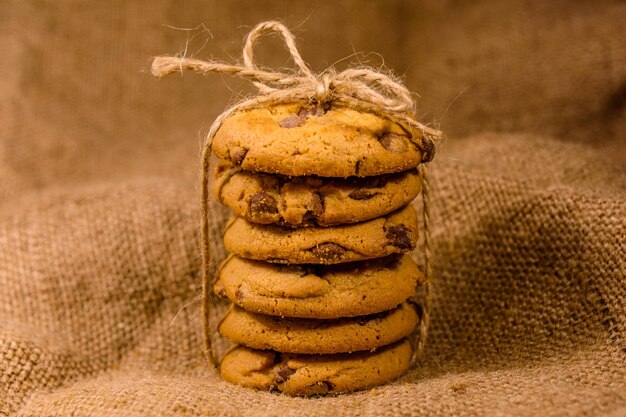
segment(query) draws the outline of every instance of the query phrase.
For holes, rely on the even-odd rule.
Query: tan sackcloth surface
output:
[[[0,5],[0,223],[0,415],[44,416],[225,415],[496,415],[577,415],[622,416],[626,414],[626,179],[626,98],[626,4],[619,2],[478,1],[463,6],[453,2],[378,1],[366,9],[357,0],[322,3],[256,1],[44,2],[9,0]],[[193,75],[156,80],[148,72],[151,56],[184,49],[187,34],[164,26],[195,27],[203,22],[213,35],[203,52],[228,61],[239,54],[244,34],[258,21],[281,17],[296,31],[301,54],[318,71],[355,50],[381,52],[387,65],[405,76],[409,88],[420,93],[418,111],[425,120],[439,120],[449,137],[440,145],[432,170],[434,304],[427,348],[417,367],[399,381],[370,391],[336,397],[304,399],[248,390],[221,381],[208,367],[201,350],[198,169],[201,134],[245,85],[237,82]],[[288,66],[287,54],[271,54],[274,40],[259,49],[258,57],[273,66]],[[189,54],[196,53],[208,37],[198,36],[189,45]]]

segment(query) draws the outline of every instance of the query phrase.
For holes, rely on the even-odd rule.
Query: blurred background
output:
[[[409,88],[418,94],[418,112],[423,121],[440,127],[447,134],[437,158],[439,162],[462,160],[477,169],[490,169],[489,159],[507,157],[506,149],[531,148],[532,158],[511,157],[511,170],[493,173],[542,180],[532,167],[560,162],[553,175],[561,185],[576,184],[596,191],[599,176],[613,190],[625,190],[619,174],[626,163],[624,148],[626,131],[626,4],[621,1],[422,1],[394,0],[371,2],[348,0],[319,2],[303,1],[110,1],[106,2],[2,0],[0,16],[0,41],[3,56],[0,68],[0,198],[50,186],[142,176],[171,176],[196,186],[200,141],[217,114],[244,94],[254,92],[246,83],[220,76],[176,75],[158,80],[149,75],[152,56],[181,53],[198,58],[210,57],[228,62],[240,60],[244,36],[259,21],[280,18],[294,31],[303,58],[318,72],[335,63],[341,69],[351,64],[384,65],[405,80]],[[256,56],[262,66],[289,67],[293,64],[277,37],[264,39]],[[560,142],[570,142],[581,156],[578,161],[559,156]],[[583,179],[588,161],[601,167],[594,180]],[[526,135],[520,140],[497,134],[502,132]],[[481,154],[480,159],[465,158],[467,152]]]

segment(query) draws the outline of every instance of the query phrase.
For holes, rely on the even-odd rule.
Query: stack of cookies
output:
[[[220,160],[216,168],[213,192],[216,199],[232,209],[234,216],[225,227],[224,244],[230,255],[221,265],[214,287],[215,293],[233,303],[218,325],[219,333],[236,344],[222,359],[220,370],[224,379],[241,385],[299,395],[346,392],[375,386],[397,378],[408,369],[413,349],[407,338],[417,328],[420,318],[409,300],[425,277],[407,253],[415,247],[417,239],[417,214],[410,203],[421,189],[416,167],[425,157],[419,146],[421,133],[389,118],[344,107],[310,107],[294,103],[237,112],[225,121],[214,137],[212,150]]]

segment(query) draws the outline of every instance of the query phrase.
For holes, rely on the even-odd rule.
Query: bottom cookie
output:
[[[319,355],[283,354],[274,351],[258,350],[237,346],[225,354],[220,366],[220,372],[224,380],[244,386],[264,390],[277,390],[289,395],[302,395],[333,394],[360,390],[383,384],[396,379],[409,369],[412,352],[412,347],[406,339],[372,352],[361,352],[349,354]]]

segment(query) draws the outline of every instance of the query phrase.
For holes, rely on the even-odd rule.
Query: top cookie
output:
[[[237,346],[227,352],[220,363],[220,373],[225,380],[244,386],[266,391],[275,390],[291,395],[335,394],[359,390],[382,384],[397,378],[409,369],[412,352],[411,344],[406,339],[394,344],[380,348],[373,352],[360,352],[344,354],[311,355],[303,354],[283,354],[269,350],[256,350],[241,346]]]
[[[225,120],[213,139],[212,150],[219,158],[229,160],[234,164],[247,170],[295,176],[316,175],[326,177],[370,176],[404,171],[416,167],[422,160],[422,152],[418,146],[422,138],[422,133],[397,121],[377,115],[344,107],[332,107],[326,111],[319,108],[310,108],[297,104],[284,104],[238,112]]]

